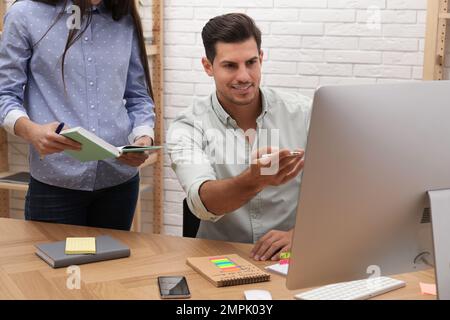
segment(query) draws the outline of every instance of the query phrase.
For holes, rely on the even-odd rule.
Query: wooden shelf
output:
[[[28,189],[28,184],[21,183],[3,182],[0,181],[0,190],[9,190],[22,191],[26,192]],[[152,188],[150,184],[145,184],[141,183],[139,189],[140,193],[148,191]],[[157,157],[152,157],[154,158],[148,158],[152,160],[146,162],[145,165],[148,166],[155,164],[157,161]],[[17,172],[0,172],[0,179],[4,177],[12,175],[16,173]]]
[[[0,189],[12,190],[19,191],[25,191],[25,193],[28,189],[28,184],[18,183],[0,182]],[[16,173],[17,172],[0,172],[0,178],[2,178]]]
[[[159,47],[156,45],[151,45],[147,44],[146,47],[147,55],[150,56],[154,56],[159,54]]]
[[[141,193],[146,192],[152,189],[152,186],[149,184],[140,184],[140,187],[139,192]]]

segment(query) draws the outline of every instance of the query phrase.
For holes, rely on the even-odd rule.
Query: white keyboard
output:
[[[364,300],[405,286],[406,282],[387,277],[378,277],[376,278],[372,278],[354,281],[328,285],[295,295],[295,299],[308,300]]]

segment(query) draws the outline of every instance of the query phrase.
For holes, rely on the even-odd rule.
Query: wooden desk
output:
[[[33,222],[0,218],[0,299],[159,299],[157,276],[164,275],[186,275],[193,299],[244,299],[243,291],[253,287],[269,290],[274,299],[293,299],[293,294],[301,291],[290,291],[286,289],[284,277],[272,274],[270,282],[219,288],[215,287],[184,263],[189,256],[202,256],[235,253],[247,258],[252,245],[234,243],[129,232]],[[66,288],[67,275],[66,268],[53,269],[35,255],[34,244],[62,240],[69,236],[97,236],[102,234],[108,234],[127,244],[131,249],[131,258],[81,265],[81,290],[70,290]],[[398,276],[397,278],[407,281],[407,287],[389,293],[379,297],[383,299],[434,299],[434,296],[421,296],[418,281],[434,282],[434,273],[427,271]],[[271,264],[267,262],[253,262],[260,267]]]

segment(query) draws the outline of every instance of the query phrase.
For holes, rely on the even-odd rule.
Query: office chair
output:
[[[187,201],[185,198],[183,201],[183,237],[188,237],[195,238],[200,224],[200,219],[199,219],[193,214],[188,206]]]

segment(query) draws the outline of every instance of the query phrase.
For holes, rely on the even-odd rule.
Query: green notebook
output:
[[[119,157],[121,154],[131,152],[140,152],[157,150],[163,148],[160,146],[133,146],[131,145],[116,147],[110,144],[94,134],[81,127],[73,128],[61,131],[61,135],[76,141],[82,144],[82,151],[66,150],[63,152],[77,159],[82,162],[91,161],[95,161]]]

